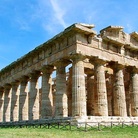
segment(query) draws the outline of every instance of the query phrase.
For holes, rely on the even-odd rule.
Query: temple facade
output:
[[[22,57],[1,70],[0,73],[0,122],[10,122],[32,120],[53,119],[61,119],[68,118],[77,120],[94,121],[122,120],[127,121],[138,120],[138,32],[133,32],[130,34],[123,32],[123,27],[119,26],[109,26],[100,31],[98,35],[93,29],[95,25],[83,24],[73,24],[62,32],[46,42],[37,47]]]

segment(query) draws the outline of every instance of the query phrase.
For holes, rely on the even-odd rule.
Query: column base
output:
[[[51,118],[53,117],[46,119],[30,120],[23,121],[7,122],[0,122],[0,127],[5,127],[5,126],[9,127],[14,126],[20,127],[27,126],[39,126],[43,125],[46,126],[54,124],[55,125],[61,125],[63,126],[64,124],[68,126],[86,127],[89,128],[87,127],[97,126],[95,127],[104,126],[108,126],[112,127],[113,125],[117,126],[118,125],[131,125],[135,124],[138,125],[138,117],[128,117],[112,116],[87,116],[83,117],[59,117]]]

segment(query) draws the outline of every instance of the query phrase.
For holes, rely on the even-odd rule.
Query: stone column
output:
[[[31,76],[30,80],[30,84],[29,97],[29,109],[28,107],[29,111],[29,120],[34,120],[39,119],[39,92],[38,83],[38,79],[40,75],[40,72],[34,72],[30,74],[30,78]]]
[[[71,118],[72,114],[72,68],[69,68],[69,74],[67,82],[67,90],[68,104],[68,116],[70,116]]]
[[[72,116],[77,116],[82,117],[87,115],[86,108],[86,96],[85,81],[83,59],[82,57],[78,55],[78,57],[76,54],[76,57],[74,57],[72,65]]]
[[[52,78],[52,88],[53,102],[53,111],[52,115],[54,118],[55,114],[55,110],[56,98],[56,78]]]
[[[19,102],[19,121],[26,120],[28,120],[28,90],[29,92],[28,87],[28,83],[29,77],[25,76],[23,76],[20,81],[20,87]]]
[[[133,82],[129,81],[126,83],[125,84],[125,88],[126,102],[127,116],[131,116],[131,105],[130,92],[132,92],[132,86],[133,85],[129,84]]]
[[[130,81],[132,81],[131,77],[130,73],[131,75],[132,68],[131,70],[128,66],[128,68],[125,68],[124,71],[124,83],[125,89],[126,103],[127,116],[131,116],[131,107],[130,94],[130,90],[132,93],[132,86],[131,88],[132,84],[131,86],[132,82]]]
[[[107,94],[106,85],[105,74],[105,70],[104,66],[105,62],[98,60],[95,62],[95,67],[94,65],[95,71],[96,86],[97,94],[97,98],[96,102],[97,100],[96,107],[98,107],[94,110],[96,110],[95,113],[96,116],[108,116],[108,107]]]
[[[52,117],[53,107],[53,102],[52,87],[52,80],[51,75],[53,71],[53,66],[44,66],[42,70],[43,74],[42,75],[42,94],[41,109],[41,118],[45,118]]]
[[[115,65],[114,70],[114,82],[113,95],[114,99],[113,103],[114,109],[114,116],[120,116],[124,117],[127,116],[126,105],[125,95],[124,82],[123,70],[123,66],[119,65]]]
[[[13,82],[12,85],[11,98],[11,111],[10,109],[11,113],[11,119],[9,120],[14,121],[18,121],[18,105],[19,105],[18,101],[18,97],[19,93],[18,94],[19,90],[18,92],[19,83],[18,80],[17,82]]]
[[[138,116],[138,70],[133,70],[133,72],[131,74],[131,84],[132,82],[131,86],[132,86],[130,93],[131,107],[131,115],[134,116]]]
[[[108,107],[108,115],[111,116],[113,115],[113,101],[112,103],[113,99],[113,81],[112,80],[113,78],[111,74],[108,74],[108,71],[106,74],[106,79],[107,93]]]
[[[10,120],[10,114],[11,100],[11,86],[12,85],[8,84],[4,86],[4,101],[3,114],[3,122],[9,122]]]
[[[94,105],[95,101],[94,92],[94,71],[93,73],[92,69],[87,69],[86,73],[87,75],[87,115],[90,116],[94,116]]]
[[[0,88],[0,122],[3,122],[3,111],[4,99],[3,100],[4,96],[4,89],[2,88]]]
[[[57,66],[56,73],[56,91],[55,95],[56,93],[55,99],[56,97],[55,110],[55,117],[67,117],[68,115],[68,111],[67,98],[67,94],[66,79],[66,70],[65,72],[66,63],[63,62],[65,61],[58,61],[60,62],[56,63],[56,68]]]

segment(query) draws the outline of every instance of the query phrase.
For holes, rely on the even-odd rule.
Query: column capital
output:
[[[9,90],[11,88],[11,84],[5,84],[4,87],[4,89]]]
[[[71,55],[71,59],[73,62],[82,61],[85,59],[86,59],[86,57],[80,54],[76,54],[72,56]]]
[[[125,68],[125,65],[119,64],[115,62],[111,62],[107,64],[109,65],[107,66],[110,66],[113,70],[117,71],[121,70]]]
[[[31,79],[37,79],[40,75],[41,74],[40,71],[33,70],[33,71],[28,74],[29,77],[31,77]]]
[[[19,79],[21,84],[22,85],[26,85],[29,80],[29,77],[27,76],[23,76]]]
[[[54,66],[50,65],[44,65],[41,70],[43,74],[46,73],[52,73],[54,70]]]
[[[127,66],[127,71],[131,73],[138,73],[138,68],[137,68],[134,66],[129,66],[128,68]]]
[[[87,68],[86,67],[85,72],[87,75],[92,75],[90,76],[94,75],[94,70]]]
[[[103,65],[107,63],[107,62],[101,59],[97,58],[92,58],[88,60],[90,61],[89,62],[95,65],[100,65],[98,64]]]
[[[4,92],[4,87],[0,87],[0,93],[3,92]]]
[[[64,65],[64,67],[71,63],[71,61],[64,59],[60,59],[62,60],[57,60],[54,64],[56,67],[61,66],[63,67]]]
[[[17,81],[14,81],[10,84],[13,86],[20,84],[19,83],[19,81],[15,80]]]

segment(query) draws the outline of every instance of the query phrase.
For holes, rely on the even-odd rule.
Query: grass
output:
[[[127,127],[123,128],[119,127],[111,128],[105,128],[99,131],[97,130],[91,130],[84,132],[86,131],[70,130],[66,130],[51,128],[53,129],[37,128],[0,128],[0,138],[137,138],[138,136],[138,127],[134,126],[135,127]]]

